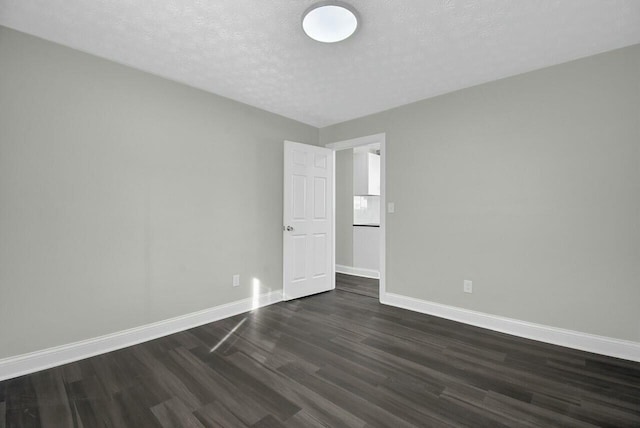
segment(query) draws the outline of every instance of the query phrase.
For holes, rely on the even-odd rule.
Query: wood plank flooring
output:
[[[379,295],[379,281],[380,280],[338,273],[336,275],[336,289],[375,298],[377,299]]]
[[[539,343],[378,304],[377,299],[339,290],[275,305],[136,346],[0,383],[0,428],[13,427],[374,427],[640,427],[640,364]]]

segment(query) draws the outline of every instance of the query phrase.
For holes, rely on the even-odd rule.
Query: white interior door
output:
[[[335,285],[333,270],[333,244],[334,188],[333,181],[334,153],[331,149],[292,142],[284,141],[284,161],[283,270],[284,274],[283,293],[285,301],[333,289]]]

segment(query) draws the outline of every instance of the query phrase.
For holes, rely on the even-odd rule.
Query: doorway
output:
[[[334,248],[333,255],[334,276],[336,276],[336,288],[371,297],[383,298],[386,288],[385,262],[386,258],[386,178],[385,173],[386,135],[383,133],[327,144],[326,147],[336,152],[336,168],[334,168],[334,208],[336,212],[333,218]],[[354,175],[351,188],[352,195],[347,195],[340,187],[345,185],[338,180],[340,157],[346,158],[345,162],[349,162],[349,156],[340,156],[350,150],[353,156],[353,169]],[[350,198],[352,214],[350,225],[352,229],[340,226],[339,216],[345,213],[339,212],[341,204],[336,199],[341,197],[346,201]],[[351,234],[352,258],[340,257],[341,245],[347,248],[345,255],[349,250],[347,234]],[[371,180],[357,179],[362,176],[370,176]],[[376,164],[379,181],[375,182]],[[341,207],[345,211],[346,202]],[[377,284],[377,290],[372,290]]]

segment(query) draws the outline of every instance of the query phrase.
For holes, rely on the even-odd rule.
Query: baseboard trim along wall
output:
[[[123,348],[141,343],[233,316],[282,301],[282,290],[277,290],[257,296],[221,305],[200,311],[118,332],[47,349],[0,360],[0,381],[13,378]]]
[[[218,306],[189,314],[94,338],[0,360],[0,381],[58,366],[141,343],[233,316],[282,301],[282,290],[272,292]],[[391,293],[384,293],[379,300],[384,304],[439,317],[525,338],[623,359],[640,362],[640,343],[590,334],[533,323],[455,307]],[[336,271],[347,274],[359,275],[348,269],[341,270],[342,266],[336,265]],[[371,272],[365,272],[366,277]]]
[[[363,277],[370,278],[378,279],[380,276],[379,272],[374,270],[341,265],[336,264],[335,269],[337,273],[340,273]]]
[[[381,303],[388,305],[452,320],[496,331],[534,340],[623,359],[640,362],[640,343],[590,334],[507,318],[441,304],[391,293],[384,293],[380,299]]]

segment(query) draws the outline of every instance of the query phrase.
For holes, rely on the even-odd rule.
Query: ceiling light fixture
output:
[[[304,32],[311,38],[317,41],[325,43],[334,43],[344,40],[353,35],[358,27],[358,18],[355,9],[345,3],[332,1],[318,2],[311,7],[303,14],[302,25]]]

